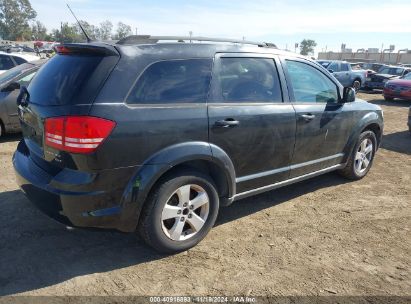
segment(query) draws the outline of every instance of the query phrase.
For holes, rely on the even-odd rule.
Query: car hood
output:
[[[410,86],[411,88],[411,80],[401,79],[393,79],[395,80],[391,80],[387,83],[391,84],[405,86]]]
[[[377,76],[381,78],[388,79],[398,78],[401,76],[386,74],[380,74],[376,73],[378,74],[373,74],[373,76]]]

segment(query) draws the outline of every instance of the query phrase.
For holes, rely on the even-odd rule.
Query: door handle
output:
[[[303,114],[299,116],[305,121],[308,122],[312,121],[315,117],[315,115],[311,114]]]
[[[234,127],[238,125],[239,125],[240,122],[236,120],[231,118],[228,118],[224,120],[219,120],[215,122],[215,126],[220,127],[226,127],[224,128],[230,127]]]

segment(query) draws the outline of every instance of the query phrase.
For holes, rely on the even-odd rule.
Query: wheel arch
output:
[[[158,152],[140,166],[128,184],[123,194],[123,199],[121,203],[124,209],[122,222],[125,223],[119,229],[125,231],[133,231],[136,227],[142,210],[148,198],[158,183],[180,170],[187,169],[196,170],[211,177],[215,184],[220,198],[220,206],[228,206],[231,202],[236,190],[234,167],[229,157],[222,149],[205,142],[189,142],[168,147]]]
[[[374,132],[376,136],[377,140],[377,148],[380,146],[382,138],[383,130],[383,126],[380,116],[375,112],[369,112],[363,117],[353,129],[354,130],[350,136],[344,149],[344,157],[343,162],[346,163],[353,150],[358,137],[363,132],[368,130]]]

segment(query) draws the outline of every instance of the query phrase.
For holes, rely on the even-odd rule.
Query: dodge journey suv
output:
[[[378,106],[356,99],[352,88],[344,88],[325,68],[305,57],[278,50],[273,45],[200,38],[166,40],[168,37],[130,36],[116,43],[63,44],[57,47],[57,54],[39,70],[28,87],[22,87],[17,101],[24,138],[19,144],[13,158],[18,183],[29,199],[48,215],[68,226],[109,228],[127,232],[137,231],[148,244],[161,252],[175,252],[185,250],[195,245],[205,237],[215,222],[220,207],[229,205],[234,201],[335,170],[350,179],[362,179],[370,169],[383,132],[383,115]]]

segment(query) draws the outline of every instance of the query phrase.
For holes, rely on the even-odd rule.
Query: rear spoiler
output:
[[[79,54],[99,56],[120,56],[116,49],[112,46],[104,44],[99,45],[87,44],[61,44],[54,47],[55,53],[62,55]]]

